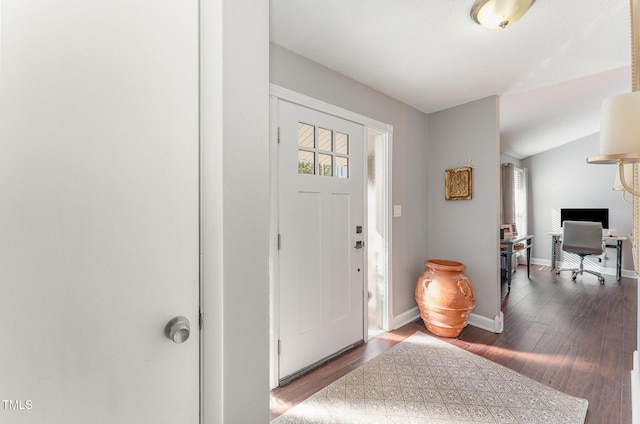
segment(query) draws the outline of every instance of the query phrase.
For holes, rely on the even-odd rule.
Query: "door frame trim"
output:
[[[384,235],[384,257],[385,265],[384,276],[385,284],[383,296],[385,300],[383,304],[382,318],[382,330],[387,332],[393,329],[394,318],[391,312],[392,298],[391,282],[392,268],[392,221],[393,217],[392,212],[393,207],[391,194],[392,190],[392,139],[393,137],[392,126],[384,124],[384,128],[372,125],[364,127],[368,137],[369,130],[379,134],[383,137],[383,150],[384,190],[384,198],[383,203],[386,209],[383,231]],[[364,297],[364,306],[365,322],[368,322],[368,300],[366,294]],[[367,184],[364,184],[364,192],[365,209],[368,209],[368,189]],[[369,223],[367,218],[366,223],[367,230],[365,234],[366,246],[370,246],[368,235]],[[364,166],[365,178],[368,174],[368,158],[366,153]],[[365,270],[365,294],[368,286],[368,265]],[[365,340],[369,341],[368,325],[365,325]]]
[[[392,234],[391,175],[393,126],[322,101],[274,84],[270,84],[270,192],[270,232],[269,285],[270,299],[269,304],[270,326],[269,342],[270,360],[270,389],[276,388],[279,384],[279,365],[278,342],[280,338],[279,329],[279,302],[278,247],[277,243],[278,235],[278,220],[279,216],[278,203],[278,123],[279,114],[278,105],[280,100],[288,101],[297,105],[328,114],[363,125],[365,143],[369,129],[386,134],[386,144],[387,206],[387,277],[384,329],[388,331],[392,322],[392,251]],[[363,298],[366,302],[367,259],[365,254],[363,268],[365,272],[363,276]],[[363,322],[363,340],[367,341],[367,312],[365,303]],[[367,174],[366,143],[363,152],[363,178],[365,183]],[[367,198],[367,185],[363,183],[363,202],[366,212]]]

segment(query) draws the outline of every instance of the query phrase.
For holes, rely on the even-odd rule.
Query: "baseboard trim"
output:
[[[502,311],[493,319],[475,314],[471,314],[468,321],[468,324],[481,329],[492,332],[497,333],[502,333],[504,329],[504,315]]]
[[[393,318],[393,324],[392,329],[394,330],[399,328],[418,319],[420,315],[418,307],[417,306]]]
[[[467,324],[484,330],[496,333],[502,333],[504,329],[504,317],[503,312],[500,312],[494,319],[471,313]],[[420,318],[420,314],[417,306],[399,315],[394,317],[393,324],[393,330],[399,328]]]
[[[537,265],[542,266],[551,267],[551,260],[545,259],[535,258],[531,258],[531,265]],[[603,275],[616,276],[616,269],[611,267],[601,267],[597,270]],[[636,278],[637,276],[634,270],[622,269],[621,274],[622,277]],[[557,261],[555,265],[559,268],[575,267],[577,265],[574,263],[566,263]]]
[[[535,258],[531,258],[531,264],[534,265],[538,265],[542,266],[551,267],[551,260]]]

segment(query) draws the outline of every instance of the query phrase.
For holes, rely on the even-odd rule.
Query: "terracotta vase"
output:
[[[473,287],[464,272],[467,266],[459,262],[439,259],[429,259],[424,262],[426,268],[417,280],[415,290],[415,298],[419,308],[421,317],[429,331],[439,336],[448,337],[457,337],[466,325],[470,314],[475,305],[475,297]]]

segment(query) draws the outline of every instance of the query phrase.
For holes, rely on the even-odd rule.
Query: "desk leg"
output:
[[[508,292],[510,292],[511,281],[512,277],[512,262],[513,248],[511,243],[507,243],[506,261],[507,259],[506,268],[507,276]]]
[[[551,253],[551,268],[555,270],[556,264],[556,246],[558,238],[557,236],[552,236]]]
[[[620,280],[621,276],[621,272],[622,252],[622,242],[621,240],[617,240],[616,247],[617,250],[616,255],[616,276],[618,281]]]
[[[530,245],[526,247],[527,253],[526,252],[527,259],[527,277],[530,278],[530,267],[531,249],[531,245],[532,244],[528,243]]]

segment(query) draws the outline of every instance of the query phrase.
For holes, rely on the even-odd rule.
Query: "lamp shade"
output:
[[[640,151],[640,92],[632,92],[610,97],[603,102],[600,135],[600,155],[637,155]]]
[[[476,0],[471,9],[471,17],[477,23],[485,27],[493,29],[503,29],[507,26],[512,24],[523,16],[536,0]]]

